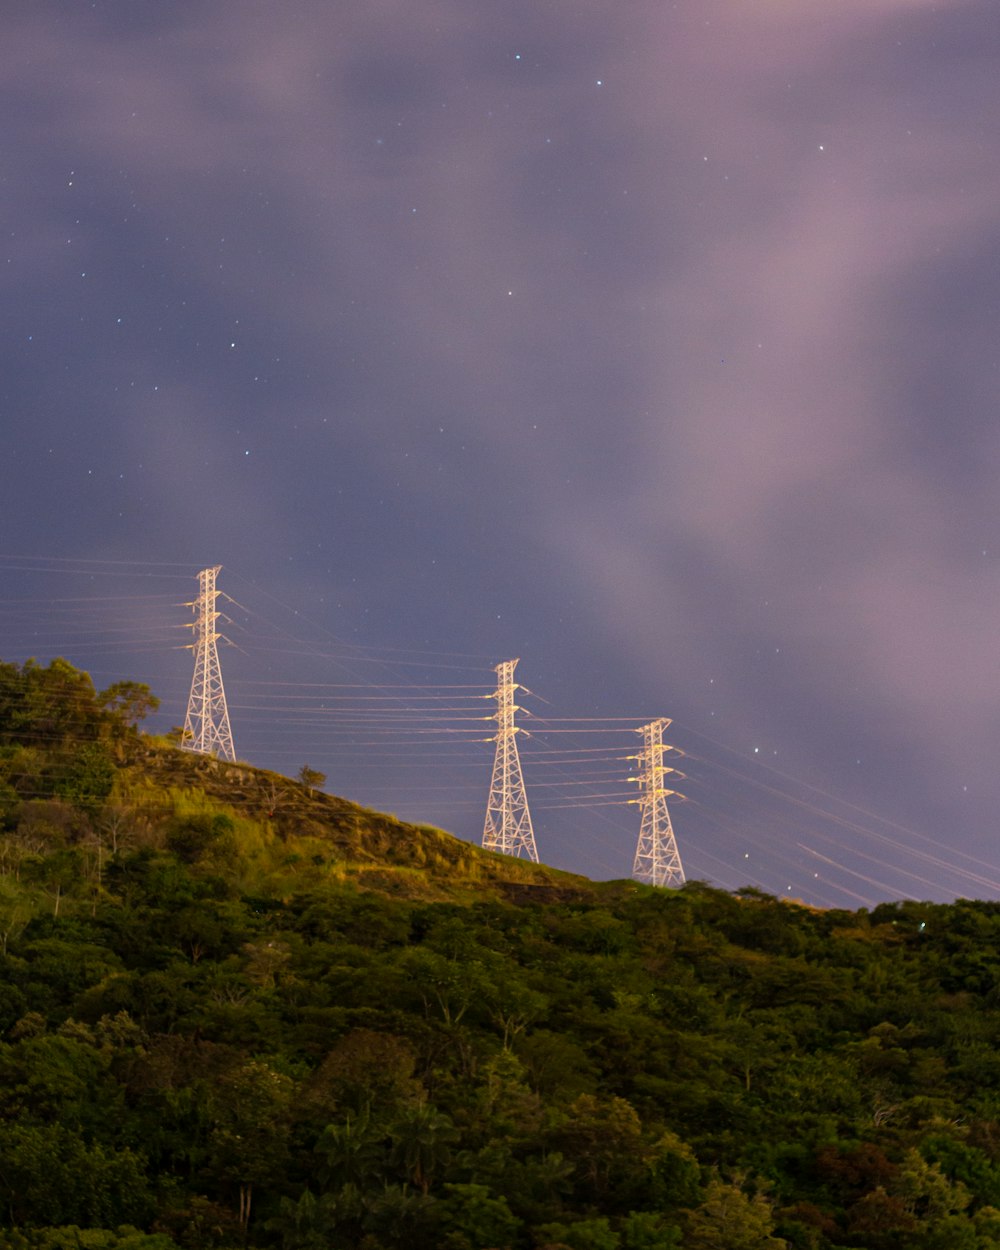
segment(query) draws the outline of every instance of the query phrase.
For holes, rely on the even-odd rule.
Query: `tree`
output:
[[[514,1038],[526,1030],[533,1021],[544,1015],[548,1000],[541,994],[511,978],[510,971],[501,958],[495,956],[489,962],[490,975],[486,981],[485,1003],[491,1019],[502,1033],[504,1051],[510,1051]]]
[[[318,789],[325,785],[327,779],[325,774],[311,767],[305,763],[300,769],[298,773],[299,780],[309,789]]]
[[[619,1206],[636,1197],[648,1178],[648,1165],[655,1151],[643,1139],[641,1122],[635,1110],[626,1100],[616,1097],[608,1099],[584,1094],[576,1098],[549,1132],[549,1142],[574,1164],[576,1188],[579,1196],[588,1195],[589,1200]]]
[[[62,899],[66,893],[71,891],[83,878],[81,853],[76,849],[60,848],[42,858],[37,858],[26,865],[26,876],[41,887],[53,902],[53,916],[58,916]]]
[[[46,730],[64,735],[82,736],[96,721],[96,707],[94,686],[89,674],[77,669],[63,658],[57,656],[44,670],[29,660],[23,670],[28,679],[26,704],[33,721],[32,727],[35,731]]]
[[[427,1193],[436,1170],[447,1163],[450,1145],[456,1141],[457,1135],[454,1125],[449,1117],[430,1104],[424,1103],[406,1108],[393,1124],[390,1134],[393,1142],[393,1160],[404,1172],[408,1180],[418,1186],[423,1194]]]
[[[321,1181],[332,1190],[342,1189],[346,1185],[354,1185],[363,1191],[384,1180],[386,1168],[386,1154],[383,1135],[371,1126],[368,1115],[364,1114],[358,1117],[348,1117],[343,1123],[327,1125],[315,1147],[315,1151],[323,1160],[319,1173]]]
[[[53,788],[55,794],[83,810],[90,812],[97,810],[110,793],[114,782],[115,768],[106,746],[97,742],[88,742],[79,747],[64,767]]]
[[[899,1196],[887,1193],[884,1187],[880,1185],[862,1196],[847,1212],[847,1229],[851,1235],[865,1239],[865,1244],[875,1250],[898,1245],[919,1226],[917,1220],[906,1208],[906,1204]]]
[[[8,952],[8,943],[19,936],[23,931],[32,917],[34,909],[33,900],[25,891],[0,882],[0,954],[6,956]]]
[[[136,813],[130,806],[120,803],[109,803],[104,806],[97,827],[101,839],[102,845],[106,845],[111,855],[116,855],[134,840],[136,827]]]
[[[334,1194],[325,1194],[317,1198],[307,1187],[296,1200],[286,1197],[280,1199],[277,1214],[266,1222],[267,1230],[280,1236],[283,1250],[329,1250],[337,1231],[337,1224],[343,1222],[343,1205]]]
[[[354,1240],[346,1244],[358,1245],[366,1250],[380,1250],[382,1246],[405,1247],[409,1250],[440,1250],[440,1243],[431,1236],[431,1228],[437,1201],[425,1194],[415,1192],[405,1185],[386,1185],[381,1193],[367,1202],[367,1212],[364,1217],[364,1228],[370,1235],[359,1242]]]
[[[383,1123],[394,1114],[398,1107],[419,1102],[424,1090],[414,1075],[417,1057],[411,1045],[404,1039],[391,1034],[356,1028],[340,1039],[314,1072],[303,1092],[303,1111],[313,1116],[321,1115],[328,1119],[338,1113],[342,1117],[345,1112],[357,1119],[368,1118]]]
[[[744,1177],[738,1174],[732,1182],[726,1182],[716,1175],[708,1183],[704,1200],[698,1208],[688,1213],[685,1246],[693,1250],[785,1250],[786,1241],[772,1236],[774,1225],[771,1204],[760,1190],[748,1195],[743,1187]]]
[[[517,1237],[519,1222],[503,1197],[496,1197],[485,1185],[450,1183],[443,1186],[443,1196],[437,1200],[436,1219],[442,1237],[440,1243],[444,1250],[477,1250],[481,1247],[511,1246]]]
[[[127,1223],[146,1223],[153,1206],[140,1158],[130,1150],[112,1151],[98,1144],[88,1146],[79,1134],[61,1126],[5,1123],[0,1124],[0,1158],[4,1160],[0,1191],[0,1205],[4,1213],[3,1223],[28,1225],[77,1224],[89,1227],[107,1227]]]
[[[214,1090],[218,1100],[215,1107],[215,1122],[210,1134],[209,1147],[210,1166],[220,1180],[238,1186],[239,1223],[245,1230],[250,1218],[254,1187],[272,1182],[282,1175],[287,1155],[288,1113],[293,1087],[291,1079],[258,1060],[248,1059],[215,1083]]]
[[[5,777],[0,776],[0,826],[13,827],[16,823],[17,815],[22,799],[16,790]]]
[[[75,1224],[58,1227],[46,1227],[23,1232],[4,1233],[4,1250],[178,1250],[177,1243],[168,1235],[161,1233],[144,1233],[129,1225],[121,1225],[116,1230],[82,1228]]]
[[[682,1230],[676,1225],[669,1222],[660,1212],[648,1211],[636,1211],[629,1214],[622,1226],[622,1242],[623,1250],[682,1250]]]
[[[145,719],[149,713],[157,710],[160,705],[160,699],[153,694],[147,684],[126,680],[115,683],[97,695],[97,703],[108,715],[114,727],[120,730],[136,730],[139,722]]]
[[[618,1250],[620,1243],[619,1236],[611,1227],[607,1217],[597,1217],[575,1221],[571,1224],[555,1223],[543,1225],[536,1231],[548,1247],[565,1247],[569,1250]]]

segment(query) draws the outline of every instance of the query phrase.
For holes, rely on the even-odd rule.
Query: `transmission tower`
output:
[[[641,824],[632,874],[633,878],[657,886],[678,887],[686,883],[667,805],[667,797],[678,792],[663,787],[663,776],[676,770],[661,763],[664,753],[672,748],[662,742],[663,730],[671,723],[669,719],[659,718],[637,730],[643,737],[643,747],[639,754],[630,758],[639,761],[639,775],[628,780],[636,780],[640,787],[640,797],[629,801],[641,807]]]
[[[215,581],[221,566],[201,570],[198,576],[200,590],[198,599],[190,605],[197,615],[192,627],[194,631],[194,670],[181,744],[187,749],[235,761],[235,753],[216,642],[219,636],[214,627],[220,614],[214,606],[218,594]]]
[[[495,695],[497,706],[498,731],[495,738],[496,752],[482,843],[483,848],[514,856],[525,856],[537,863],[538,858],[516,742],[517,728],[514,723],[514,714],[519,709],[514,702],[515,691],[519,688],[512,678],[518,659],[497,664],[498,686]]]

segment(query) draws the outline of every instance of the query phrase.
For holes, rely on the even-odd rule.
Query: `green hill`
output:
[[[92,875],[89,859],[109,845],[114,853],[130,848],[174,852],[200,874],[215,873],[246,888],[274,895],[336,881],[395,895],[439,900],[489,896],[567,898],[594,892],[587,879],[522,860],[492,854],[431,826],[414,826],[274,773],[182,750],[169,740],[137,734],[135,725],[152,697],[145,686],[126,682],[98,694],[87,676],[58,659],[47,667],[0,665],[0,812],[13,847],[31,850],[60,849],[78,860],[74,895],[81,898]]]
[[[749,891],[734,896],[694,883],[678,891],[593,882],[481,851],[438,830],[405,824],[273,774],[195,755],[136,731],[150,692],[129,683],[98,694],[86,676],[60,661],[0,669],[0,1247],[162,1250],[271,1246],[286,1250],[619,1250],[796,1249],[975,1250],[1000,1244],[1000,903],[885,904],[869,912],[820,912]]]
[[[238,860],[240,872],[257,878],[257,887],[272,893],[330,881],[351,882],[359,888],[408,897],[444,900],[490,896],[566,898],[592,894],[595,887],[587,879],[519,859],[493,854],[431,826],[409,824],[270,772],[223,761],[144,739],[133,743],[115,786],[122,802],[144,812],[166,839],[177,820],[223,818],[229,836],[208,856],[221,871]]]

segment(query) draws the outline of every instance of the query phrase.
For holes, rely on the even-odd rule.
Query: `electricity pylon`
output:
[[[181,743],[186,749],[235,761],[234,747],[216,642],[219,636],[214,627],[220,613],[214,608],[217,595],[215,580],[221,566],[201,570],[198,576],[200,592],[197,600],[190,605],[198,617],[192,624],[194,631],[194,671]]]
[[[667,796],[678,793],[663,786],[663,776],[676,770],[662,764],[663,753],[672,749],[662,741],[663,730],[671,723],[669,719],[659,718],[637,730],[643,737],[643,747],[639,754],[630,758],[639,761],[639,776],[628,779],[637,781],[640,787],[640,797],[629,801],[641,807],[641,822],[632,874],[633,878],[657,886],[678,887],[686,883],[667,804]]]
[[[497,664],[498,686],[496,694],[487,697],[496,697],[498,730],[495,738],[496,752],[482,843],[483,848],[514,856],[525,856],[537,863],[538,858],[516,742],[517,728],[514,723],[515,711],[520,710],[514,703],[515,691],[519,688],[512,678],[518,659]]]

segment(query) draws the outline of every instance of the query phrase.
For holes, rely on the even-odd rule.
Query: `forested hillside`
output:
[[[274,775],[193,755],[137,732],[152,695],[130,682],[97,694],[87,676],[58,661],[0,668],[0,1246],[139,1250],[255,1246],[297,1250],[644,1250],[771,1247],[961,1250],[1000,1246],[1000,903],[886,904],[871,912],[815,911],[748,891],[735,897],[699,884],[664,892],[626,882],[601,885],[486,853],[437,830],[411,827]]]

